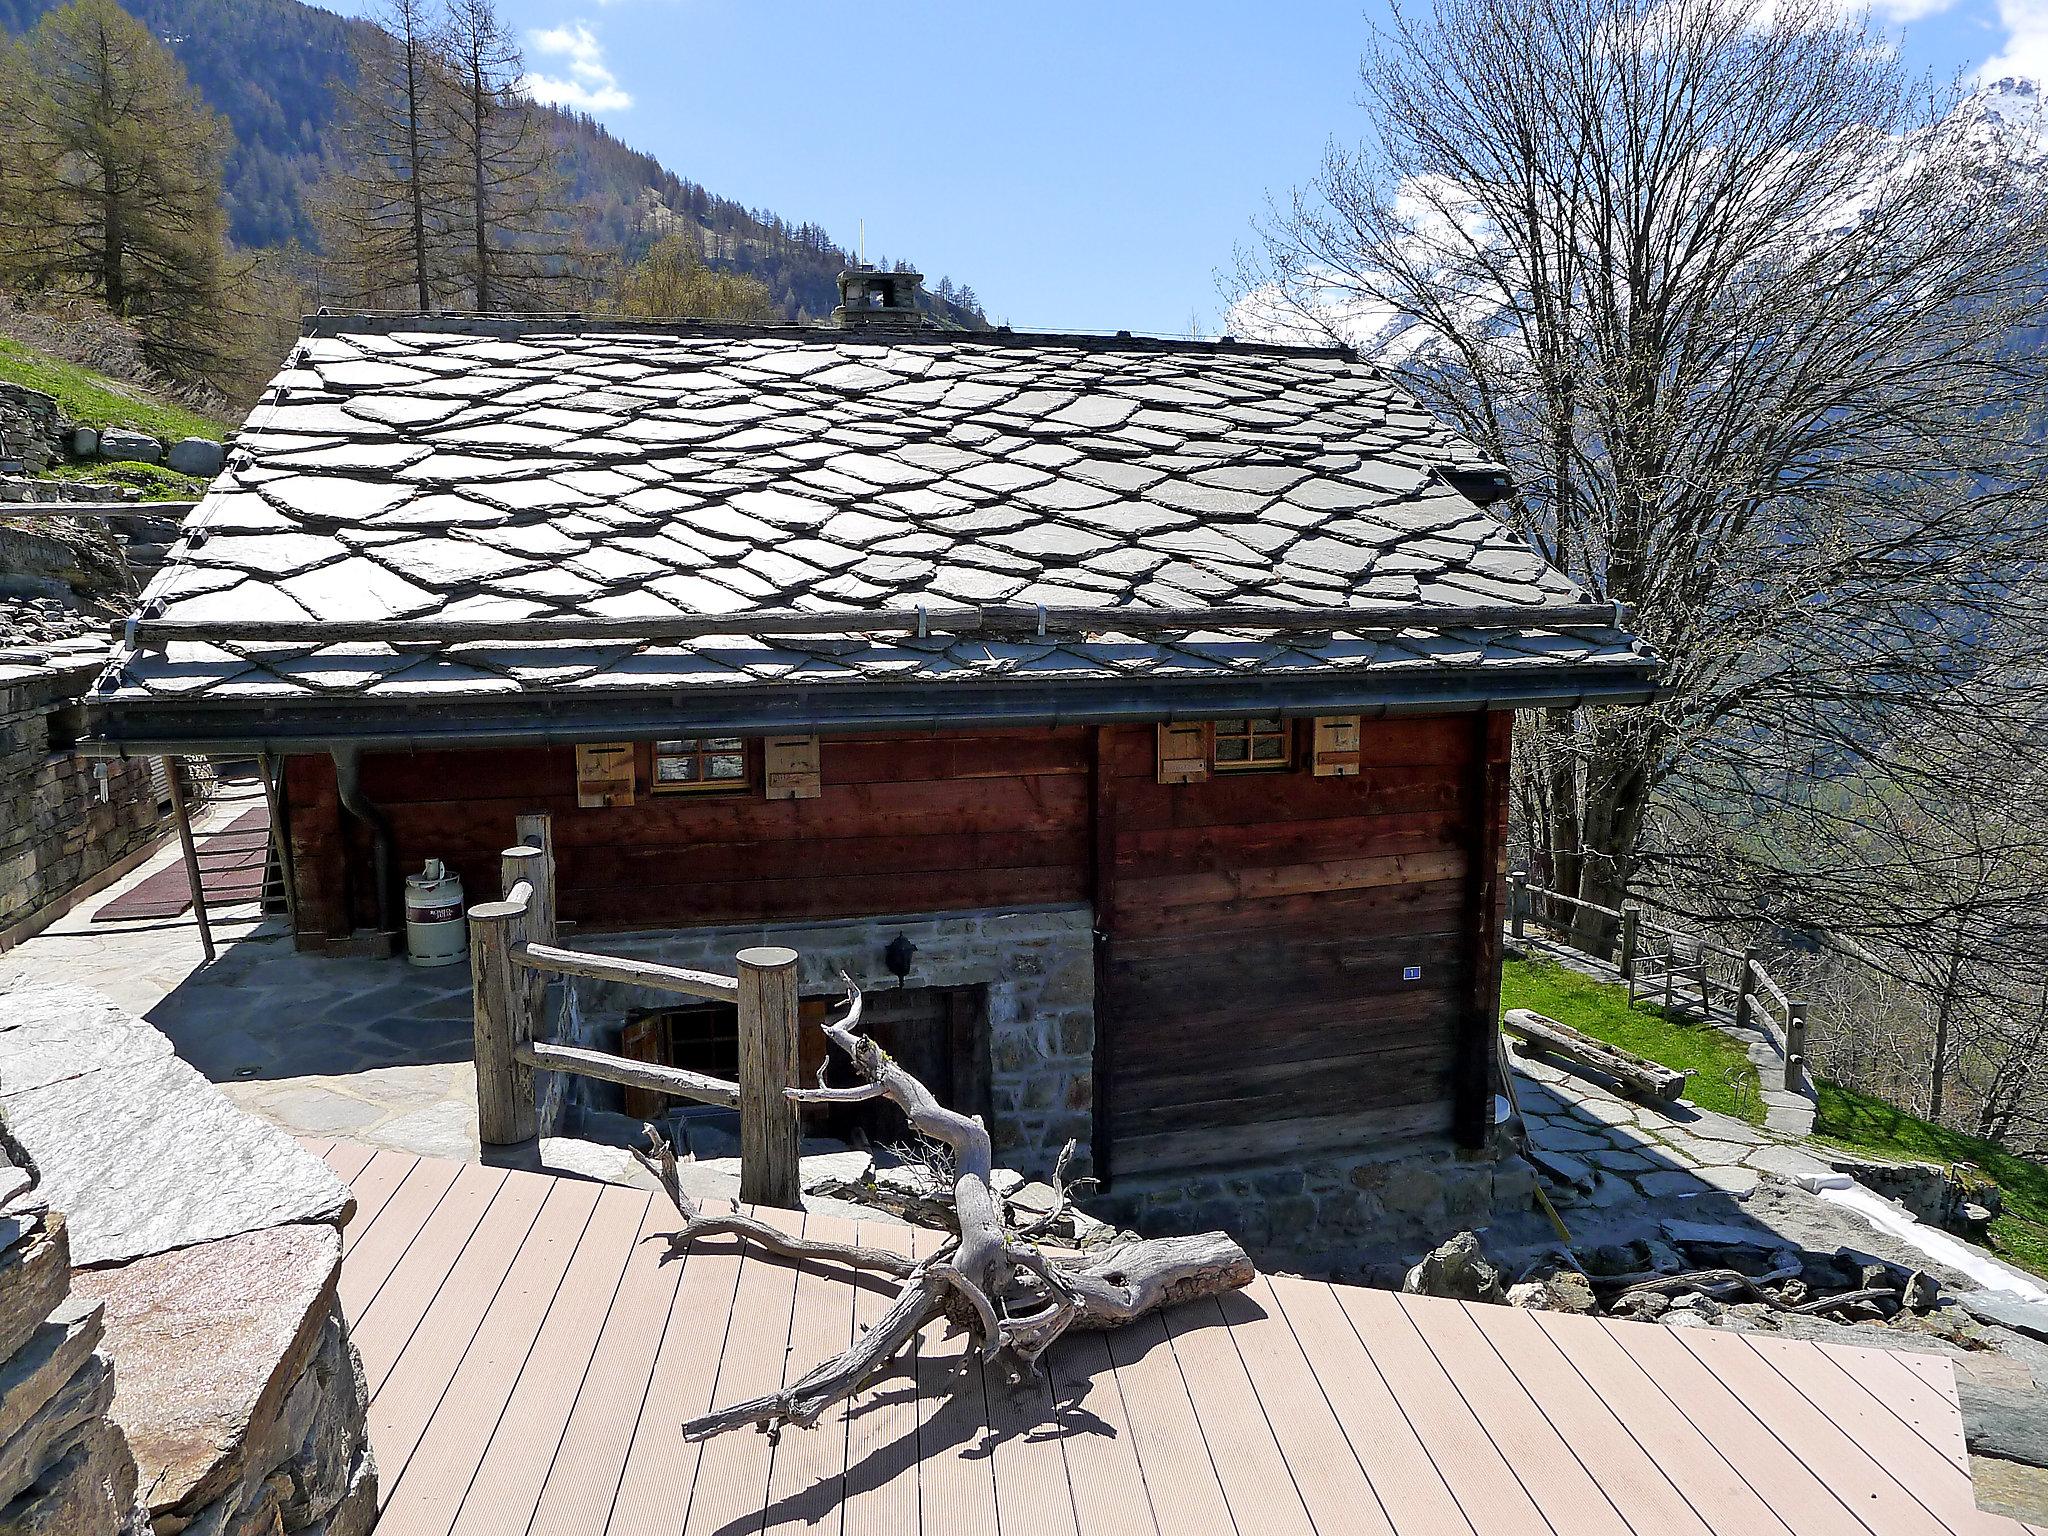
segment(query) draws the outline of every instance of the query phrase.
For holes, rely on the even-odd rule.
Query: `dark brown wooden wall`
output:
[[[1471,716],[1376,722],[1362,730],[1359,776],[1315,779],[1306,771],[1216,776],[1201,784],[1158,785],[1149,727],[1105,732],[1097,814],[1106,873],[1099,902],[1108,939],[1101,965],[1109,1047],[1103,1093],[1113,1172],[1123,1175],[1360,1144],[1388,1131],[1448,1129],[1460,1031],[1482,978],[1471,852],[1485,812],[1504,820],[1506,797],[1479,773],[1495,736],[1505,754],[1507,715],[1497,728]],[[1406,967],[1421,966],[1420,980],[1403,980]]]
[[[1306,767],[1166,786],[1156,783],[1154,728],[1141,726],[825,740],[820,799],[769,802],[761,795],[645,795],[629,808],[577,809],[572,748],[365,755],[361,786],[392,823],[402,871],[438,855],[459,870],[471,902],[499,894],[498,858],[521,811],[553,812],[562,915],[588,930],[701,925],[1094,900],[1101,933],[1098,1149],[1118,1174],[1236,1161],[1450,1126],[1454,1096],[1464,1099],[1468,1134],[1482,1113],[1498,977],[1498,875],[1511,715],[1368,722],[1358,778],[1315,778]],[[342,935],[374,921],[369,834],[340,808],[326,758],[292,758],[287,768],[302,936]]]

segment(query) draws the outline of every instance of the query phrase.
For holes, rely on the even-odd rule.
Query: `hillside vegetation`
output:
[[[161,399],[146,390],[30,348],[0,334],[0,381],[16,383],[54,396],[68,419],[94,427],[125,426],[171,441],[190,436],[222,439],[229,429],[228,422]]]

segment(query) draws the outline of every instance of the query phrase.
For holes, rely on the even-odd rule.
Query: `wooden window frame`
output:
[[[1219,757],[1217,750],[1217,727],[1223,719],[1213,719],[1207,722],[1208,757],[1212,774],[1277,773],[1293,771],[1298,761],[1298,733],[1295,722],[1283,716],[1266,717],[1221,717],[1246,722],[1247,756],[1245,760],[1226,762]],[[1253,758],[1250,754],[1256,742],[1277,736],[1283,754],[1279,760]],[[1250,729],[1250,721],[1273,718],[1278,724],[1278,732],[1256,732]]]
[[[696,734],[665,738],[647,743],[646,778],[651,794],[661,795],[734,794],[749,793],[755,788],[759,777],[756,742],[749,738]],[[660,751],[661,740],[674,741],[706,742],[720,739],[738,740],[743,766],[742,776],[737,779],[719,779],[703,778],[692,781],[663,781],[658,774],[659,763],[664,756],[679,756]],[[731,756],[731,751],[699,748],[692,754],[702,762],[713,756]]]

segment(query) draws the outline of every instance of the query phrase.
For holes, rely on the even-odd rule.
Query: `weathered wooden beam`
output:
[[[530,1067],[561,1072],[737,1109],[741,1100],[737,1084],[679,1068],[637,1062],[592,1049],[537,1041],[516,1048],[515,1057]]]
[[[738,1002],[740,989],[735,978],[657,963],[567,949],[544,943],[522,942],[513,953],[518,964],[538,970],[684,994],[715,1001]]]
[[[796,1086],[798,1015],[796,951],[775,945],[741,950],[737,953],[742,1202],[796,1209],[801,1205],[798,1110],[785,1091]]]
[[[1547,1017],[1526,1009],[1508,1010],[1502,1021],[1504,1029],[1520,1038],[1518,1053],[1533,1057],[1546,1053],[1560,1055],[1612,1077],[1634,1096],[1665,1103],[1682,1095],[1689,1073],[1674,1070],[1598,1040]]]
[[[206,961],[210,963],[217,957],[203,885],[203,873],[199,863],[189,809],[182,781],[182,758],[165,758],[166,781],[180,840],[190,895]]]
[[[542,865],[545,880],[536,887],[551,918],[549,941],[562,925],[557,897],[556,853],[551,812],[540,811],[519,814],[515,821],[515,833],[519,844],[541,850],[546,857]]]
[[[518,1048],[532,1040],[531,1016],[526,1002],[526,986],[513,952],[526,941],[532,890],[522,882],[506,893],[506,900],[473,905],[468,915],[473,993],[474,1053],[476,1070],[480,1141],[486,1145],[513,1145],[533,1138],[537,1124],[531,1065],[519,1059]]]
[[[1460,1144],[1471,1149],[1484,1146],[1493,1128],[1493,1104],[1502,961],[1502,868],[1505,858],[1505,818],[1513,722],[1512,711],[1483,711],[1474,718],[1471,738],[1473,759],[1466,788],[1467,846],[1466,942],[1472,946],[1469,992],[1455,1034],[1452,1071],[1453,1135]]]

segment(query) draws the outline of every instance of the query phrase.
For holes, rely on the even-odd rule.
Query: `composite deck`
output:
[[[1070,1336],[1051,1355],[1046,1379],[1011,1389],[962,1359],[961,1343],[930,1330],[912,1360],[812,1431],[683,1442],[679,1421],[710,1406],[764,1393],[841,1347],[885,1308],[891,1290],[707,1240],[677,1262],[661,1262],[675,1215],[663,1200],[633,1190],[340,1144],[317,1148],[354,1188],[360,1209],[346,1231],[341,1293],[365,1367],[382,1508],[379,1536],[670,1536],[802,1531],[890,1536],[1207,1536],[1497,1536],[2048,1536],[1974,1506],[1950,1365],[1943,1358],[1476,1306],[1279,1277],[1109,1334]],[[791,1216],[814,1235],[927,1248],[931,1237],[894,1226]]]

